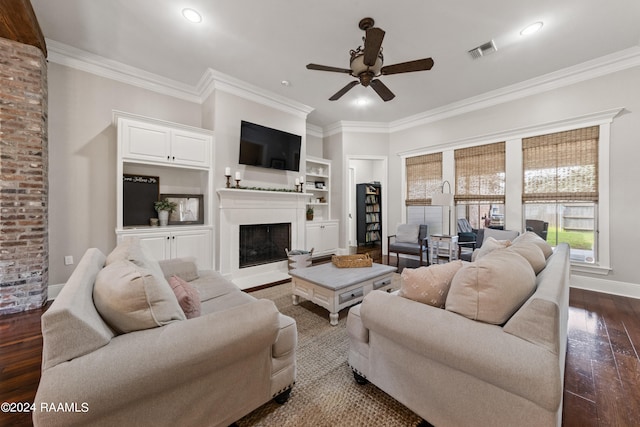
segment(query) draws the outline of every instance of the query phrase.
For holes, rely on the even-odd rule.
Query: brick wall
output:
[[[35,47],[0,38],[0,315],[28,310],[42,306],[47,301],[48,269],[48,158],[47,135],[47,63],[43,53]]]

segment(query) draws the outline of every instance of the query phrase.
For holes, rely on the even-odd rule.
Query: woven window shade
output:
[[[505,199],[505,142],[484,145],[455,150],[454,154],[456,175],[456,184],[455,199],[456,203],[504,203]]]
[[[442,183],[442,153],[434,153],[432,154],[410,157],[406,159],[407,192],[405,204],[408,206],[423,206],[431,204],[431,200],[430,195],[438,191]]]
[[[598,152],[599,126],[590,127],[523,139],[523,202],[552,202],[581,201],[598,202]]]

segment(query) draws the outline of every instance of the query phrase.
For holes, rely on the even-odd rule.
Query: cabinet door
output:
[[[323,243],[327,250],[335,251],[339,246],[339,224],[336,222],[329,222],[325,224],[323,230]]]
[[[213,269],[213,263],[211,245],[211,230],[199,230],[195,231],[175,232],[171,234],[171,258],[188,257],[196,257],[196,263],[200,269]]]
[[[168,128],[151,124],[135,122],[127,120],[122,120],[122,148],[123,158],[167,163],[170,159],[170,132]]]
[[[182,130],[175,130],[171,132],[171,159],[173,163],[185,165],[207,167],[210,165],[210,149],[212,142],[210,136]]]
[[[152,234],[132,235],[139,238],[142,245],[146,247],[151,255],[157,260],[169,259],[171,257],[170,250],[170,237],[168,233],[156,233]]]
[[[306,227],[306,247],[305,249],[309,250],[314,249],[314,254],[321,252],[322,240],[322,231],[320,223],[307,222]]]

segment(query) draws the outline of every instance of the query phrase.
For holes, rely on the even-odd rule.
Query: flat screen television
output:
[[[263,126],[245,121],[241,121],[241,129],[239,163],[241,164],[259,167],[295,171],[299,171],[301,143],[301,136]]]

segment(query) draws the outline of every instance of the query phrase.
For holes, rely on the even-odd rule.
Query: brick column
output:
[[[48,271],[48,155],[47,132],[47,63],[43,53],[36,47],[0,38],[0,315],[24,311],[42,306],[47,301]]]

